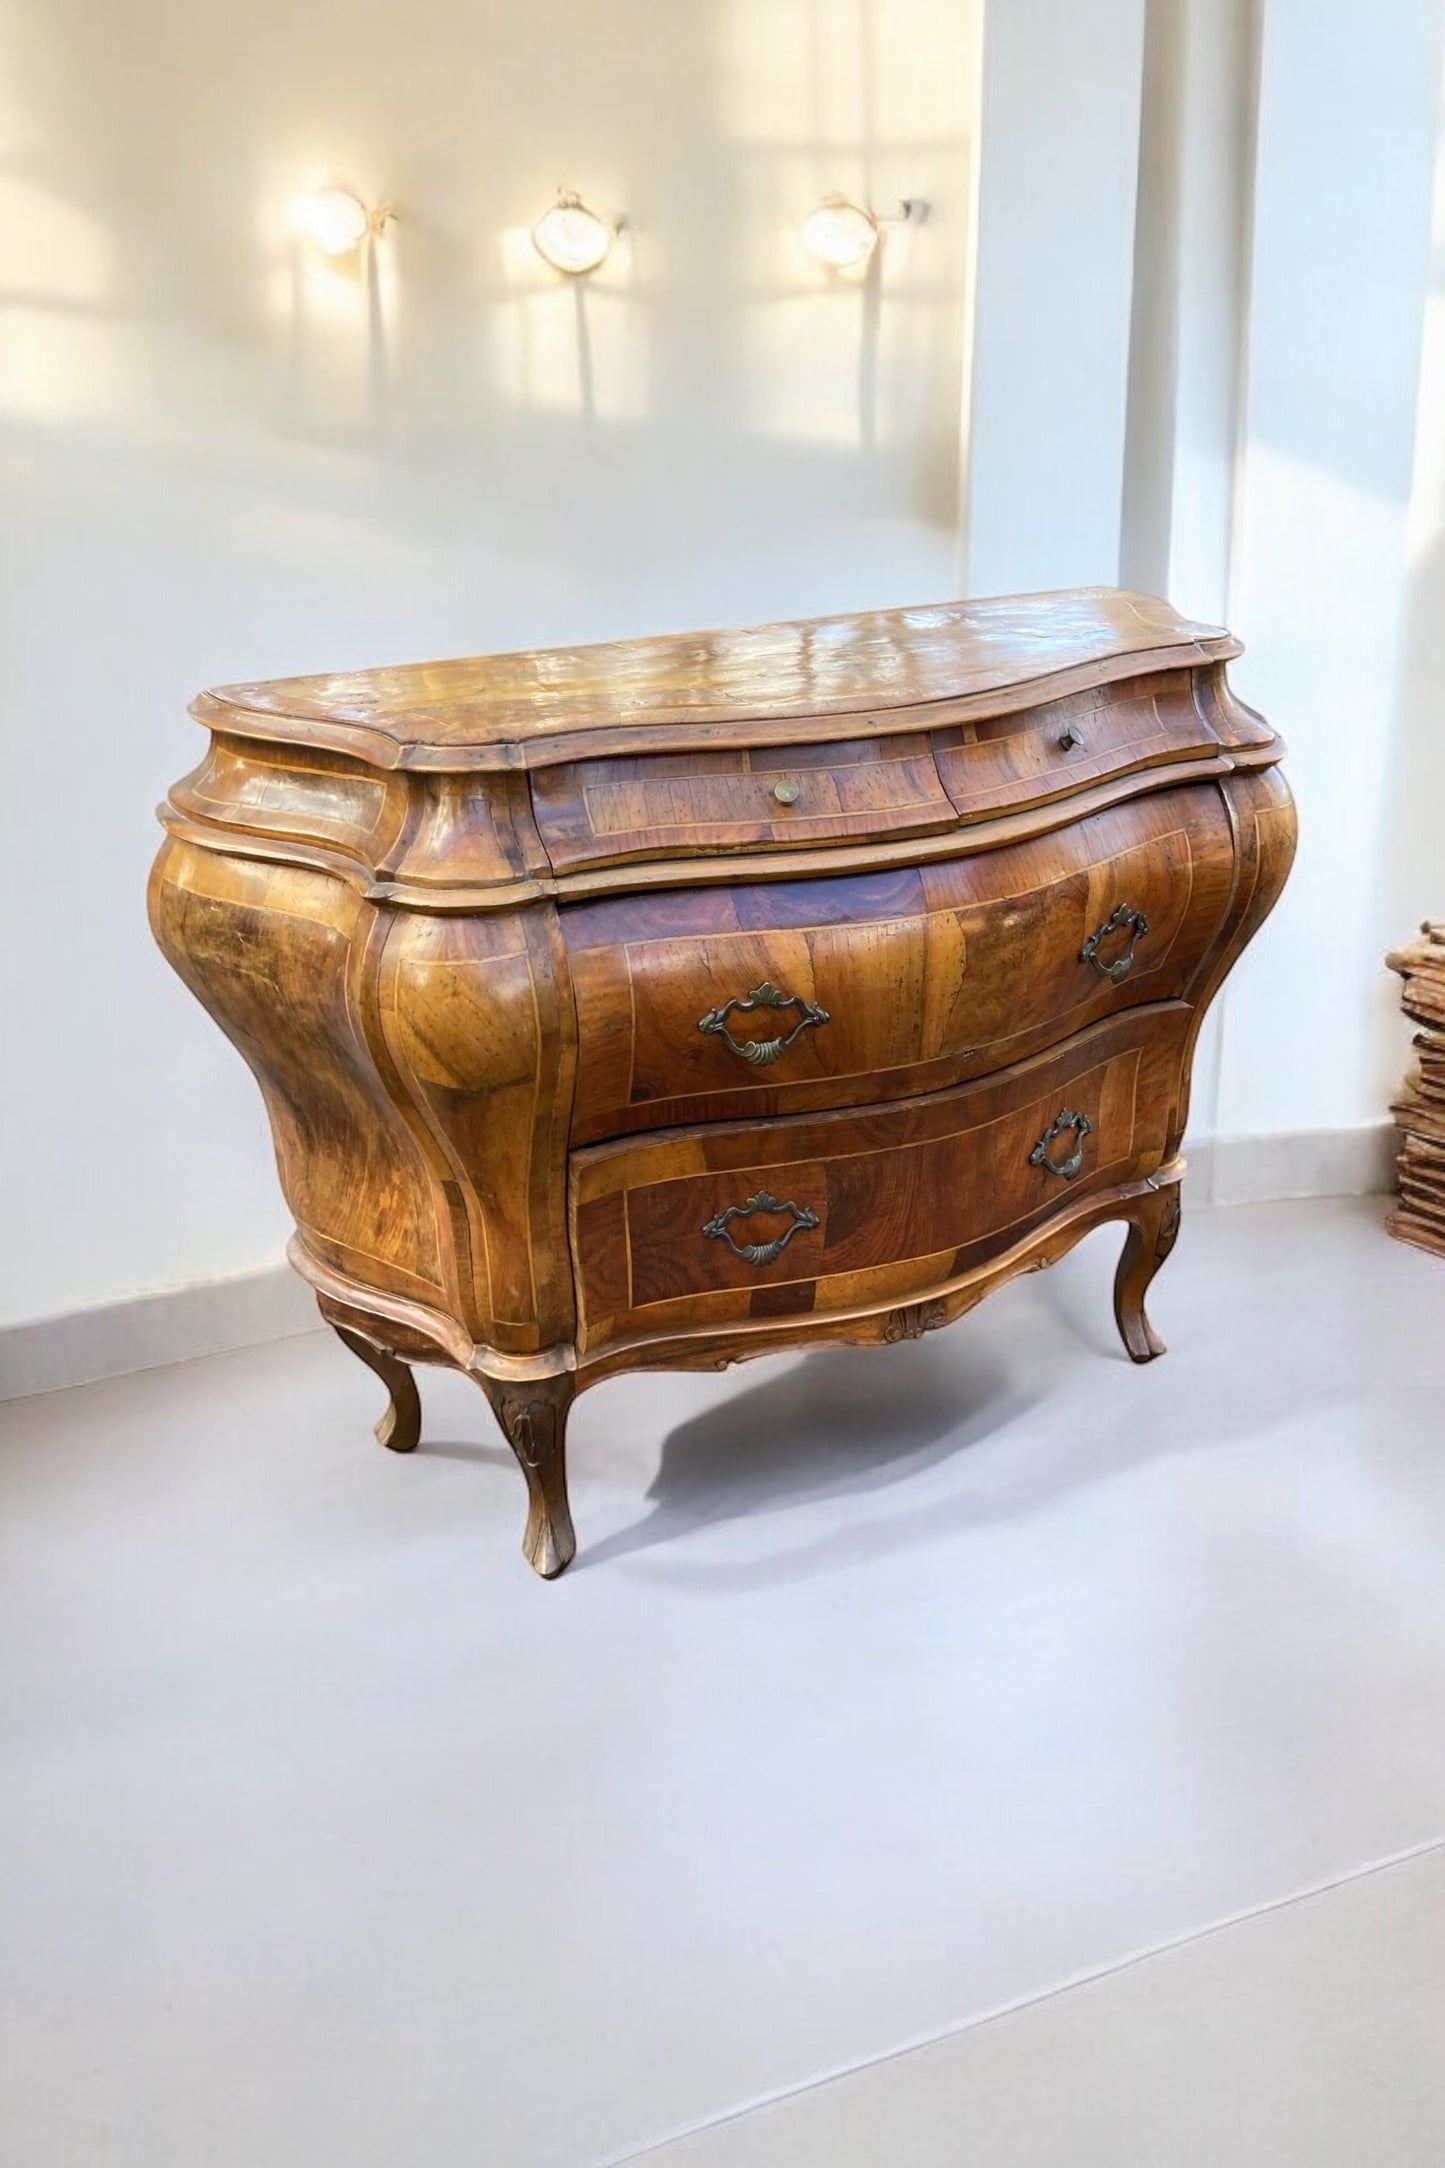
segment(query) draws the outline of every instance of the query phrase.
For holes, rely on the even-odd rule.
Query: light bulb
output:
[[[598,268],[612,247],[615,228],[584,204],[574,192],[559,192],[557,203],[541,216],[532,229],[532,242],[538,253],[555,269],[570,276],[582,276]]]
[[[353,193],[338,187],[327,187],[298,198],[291,206],[291,220],[293,227],[329,255],[341,255],[356,249],[371,227],[372,221],[365,205]]]
[[[879,222],[871,212],[840,196],[833,196],[818,205],[802,224],[801,237],[805,248],[822,264],[837,271],[853,268],[868,260],[879,239]]]

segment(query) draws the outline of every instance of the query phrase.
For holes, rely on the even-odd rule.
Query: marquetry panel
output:
[[[1120,1017],[998,1077],[894,1106],[766,1124],[721,1125],[581,1151],[572,1160],[573,1221],[582,1344],[591,1348],[619,1334],[705,1326],[755,1315],[818,1313],[860,1302],[907,1298],[985,1258],[1064,1201],[1101,1185],[1144,1177],[1161,1165],[1174,1134],[1187,1007],[1171,1004]],[[1053,1121],[1065,1110],[1088,1118],[1081,1171],[1071,1180],[1052,1174],[1029,1156]],[[776,1259],[758,1264],[706,1227],[761,1194],[788,1209],[747,1211],[728,1223],[736,1246],[767,1245],[796,1226]],[[1065,1137],[1053,1154],[1066,1163],[1072,1139]]]
[[[379,958],[378,997],[387,1048],[401,1081],[447,1160],[447,1190],[460,1218],[457,1241],[467,1302],[465,1323],[477,1339],[510,1353],[529,1353],[567,1336],[572,1328],[572,1279],[563,1241],[567,1131],[574,1067],[574,1026],[563,950],[552,905],[541,905],[506,916],[474,918],[399,913]]]
[[[884,1099],[937,1088],[1006,1065],[1120,1007],[1182,995],[1214,937],[1230,898],[1235,847],[1228,812],[1217,786],[1198,785],[1152,795],[1030,841],[971,858],[857,876],[631,897],[564,908],[562,915],[579,1015],[579,1062],[573,1136],[586,1142],[636,1129]],[[1088,939],[1122,907],[1139,911],[1147,925],[1131,946],[1127,928],[1106,938],[1095,952],[1105,965],[1134,960],[1116,982],[1083,954]],[[733,1010],[723,1031],[698,1029],[701,1019],[765,986],[793,1005]],[[755,1065],[736,1049],[771,1038],[786,1042],[775,1058]]]
[[[547,858],[537,835],[525,776],[518,774],[439,774],[427,772],[410,778],[411,811],[406,828],[392,852],[377,867],[378,875],[416,889],[480,887],[511,882],[547,869]]]
[[[230,857],[168,839],[157,860],[150,891],[151,926],[168,959],[248,1061],[266,1098],[283,1190],[301,1235],[314,1254],[365,1285],[380,1284],[424,1301],[456,1300],[445,1207],[424,1147],[377,1068],[369,1023],[365,960],[378,917],[347,883],[311,870]]]
[[[564,764],[533,775],[532,792],[537,825],[554,868],[559,872],[678,853],[705,853],[764,846],[821,844],[854,838],[885,838],[932,832],[955,825],[954,811],[938,777],[926,734],[914,734],[768,749],[645,755]]]
[[[1220,741],[1195,702],[1189,671],[1160,672],[1124,686],[1096,686],[1036,708],[968,721],[933,734],[938,773],[962,820],[973,821],[1055,799],[1122,773],[1220,753]]]
[[[408,795],[405,778],[380,775],[355,762],[318,750],[307,751],[217,735],[198,766],[171,788],[171,803],[194,818],[240,835],[307,842],[338,850],[369,867],[398,839],[407,821]]]
[[[224,687],[197,699],[191,713],[210,727],[359,753],[381,768],[493,768],[683,744],[830,740],[868,730],[912,727],[915,712],[941,704],[989,711],[1025,704],[1040,681],[1059,692],[1168,664],[1195,665],[1240,652],[1227,631],[1185,620],[1158,598],[1096,587],[1048,595],[989,598],[538,651],[522,651]]]
[[[1196,1017],[1187,1052],[1190,1056],[1205,1012],[1248,941],[1253,938],[1281,896],[1295,857],[1298,824],[1293,799],[1281,768],[1271,767],[1231,776],[1221,792],[1229,810],[1235,837],[1234,880],[1228,908],[1219,932],[1189,993]],[[1184,1095],[1181,1122],[1187,1118],[1192,1064],[1187,1058],[1184,1073]]]

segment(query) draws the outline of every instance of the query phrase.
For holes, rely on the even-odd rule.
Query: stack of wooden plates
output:
[[[1391,1234],[1445,1256],[1445,921],[1425,922],[1419,941],[1387,956],[1386,963],[1404,979],[1402,1002],[1406,1014],[1421,1026],[1413,1042],[1419,1057],[1392,1112],[1404,1136],[1399,1161],[1399,1204],[1385,1222]]]

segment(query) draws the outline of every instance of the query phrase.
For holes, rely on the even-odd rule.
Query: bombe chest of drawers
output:
[[[630,1368],[716,1366],[802,1344],[906,1341],[956,1318],[1011,1275],[1051,1262],[1104,1219],[1128,1223],[1114,1305],[1130,1356],[1159,1354],[1143,1297],[1176,1234],[1192,1053],[1207,1004],[1282,890],[1296,835],[1276,737],[1226,683],[1237,642],[1139,594],[1086,590],[228,688],[195,703],[210,749],[170,796],[149,898],[162,950],[253,1068],[267,1105],[295,1236],[290,1253],[331,1324],[391,1393],[378,1435],[400,1452],[419,1439],[415,1363],[454,1364],[486,1392],[527,1481],[526,1557],[542,1575],[560,1573],[575,1551],[564,1473],[566,1414],[580,1388]]]

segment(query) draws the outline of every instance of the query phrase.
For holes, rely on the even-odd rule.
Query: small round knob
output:
[[[1067,751],[1076,746],[1081,746],[1084,742],[1083,734],[1077,724],[1071,722],[1060,736],[1058,742],[1061,749]]]
[[[792,805],[799,798],[799,786],[797,782],[784,777],[775,783],[772,794],[776,801],[784,805]]]

